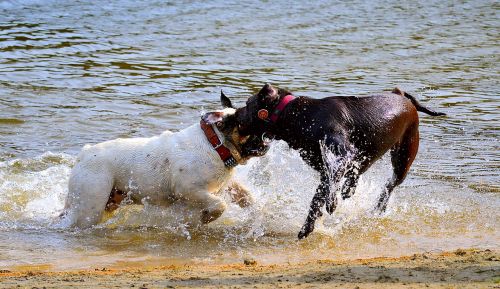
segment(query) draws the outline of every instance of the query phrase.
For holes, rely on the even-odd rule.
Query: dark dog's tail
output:
[[[420,104],[416,98],[415,98],[411,95],[403,91],[396,87],[392,92],[392,93],[401,95],[409,99],[415,107],[416,107],[417,111],[423,112],[432,116],[445,116],[446,114],[441,112],[437,112],[429,109]]]

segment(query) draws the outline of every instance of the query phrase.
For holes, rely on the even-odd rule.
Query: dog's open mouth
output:
[[[242,147],[242,151],[243,157],[257,157],[262,156],[266,154],[270,147],[269,142],[264,141],[261,137],[255,136],[250,136],[249,138]]]

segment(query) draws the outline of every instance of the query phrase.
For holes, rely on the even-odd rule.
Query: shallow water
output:
[[[500,163],[499,136],[499,5],[492,0],[463,3],[436,1],[405,4],[397,1],[338,2],[318,1],[291,4],[285,1],[240,2],[216,1],[209,3],[146,1],[85,2],[38,0],[0,1],[0,267],[33,266],[64,269],[141,264],[212,262],[238,262],[247,257],[254,257],[260,262],[282,262],[329,258],[352,258],[374,256],[396,256],[415,252],[450,250],[461,247],[499,248]],[[364,175],[354,197],[341,203],[334,215],[324,217],[312,237],[300,242],[295,239],[318,181],[316,173],[303,163],[297,153],[278,141],[266,156],[238,169],[237,178],[250,188],[257,201],[252,209],[241,209],[232,204],[219,220],[202,229],[187,229],[174,217],[177,207],[165,209],[149,206],[126,206],[92,230],[76,231],[51,225],[62,209],[67,191],[67,178],[81,145],[122,137],[152,136],[166,129],[179,130],[198,120],[201,112],[219,108],[218,98],[221,88],[241,106],[249,94],[254,92],[265,82],[287,87],[299,95],[314,96],[366,94],[399,87],[417,96],[425,105],[447,113],[449,117],[437,118],[421,115],[421,141],[419,154],[406,181],[394,191],[386,215],[376,216],[370,212],[391,168],[386,157]]]

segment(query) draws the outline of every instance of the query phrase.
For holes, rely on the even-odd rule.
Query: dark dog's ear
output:
[[[222,90],[221,91],[221,98],[220,96],[221,105],[225,108],[234,108],[230,99],[224,94]]]
[[[258,95],[260,100],[268,102],[271,102],[275,100],[279,97],[278,92],[278,90],[274,88],[271,84],[268,83],[267,82],[259,92]]]

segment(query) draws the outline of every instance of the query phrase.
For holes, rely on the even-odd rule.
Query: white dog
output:
[[[177,200],[181,200],[201,213],[201,222],[208,223],[218,218],[226,208],[225,201],[216,194],[228,184],[233,198],[242,208],[252,203],[252,196],[240,185],[234,182],[229,183],[236,165],[245,163],[248,158],[265,154],[269,146],[256,137],[241,138],[238,131],[233,108],[220,111],[204,114],[201,122],[175,133],[168,131],[150,138],[117,139],[93,145],[84,146],[71,173],[69,184],[69,193],[63,215],[67,215],[75,226],[83,228],[99,223],[105,210],[114,210],[125,196],[136,203],[145,200],[150,204],[161,205],[168,205]]]

